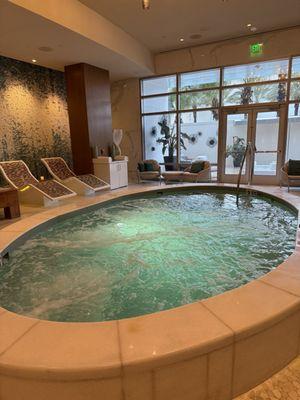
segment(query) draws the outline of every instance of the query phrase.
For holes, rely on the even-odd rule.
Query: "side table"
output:
[[[5,218],[10,219],[20,217],[20,209],[19,204],[18,193],[16,189],[10,188],[0,188],[0,208],[4,208],[4,210]]]

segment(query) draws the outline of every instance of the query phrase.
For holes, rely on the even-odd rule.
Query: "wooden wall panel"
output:
[[[67,87],[67,95],[70,125],[70,129],[74,171],[78,174],[90,173],[93,172],[92,160],[94,147],[97,145],[104,149],[104,154],[109,155],[112,143],[112,123],[111,110],[110,87],[109,72],[90,65],[81,63],[65,67]]]

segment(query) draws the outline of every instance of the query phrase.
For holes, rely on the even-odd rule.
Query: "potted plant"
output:
[[[164,157],[165,166],[166,170],[173,170],[176,160],[174,156],[176,152],[177,144],[177,137],[176,122],[170,127],[167,119],[164,115],[161,120],[158,124],[160,127],[160,133],[161,137],[156,140],[156,142],[162,144],[162,153]],[[191,143],[195,143],[195,136],[182,132],[180,132],[180,146],[186,151],[186,147],[183,139],[187,139]]]
[[[240,167],[243,157],[244,153],[246,149],[245,139],[234,135],[233,139],[233,143],[232,145],[228,145],[226,149],[226,158],[230,156],[233,158],[233,163],[234,167]]]
[[[300,96],[299,96],[295,98],[296,102],[294,105],[294,116],[298,116],[299,108],[300,100]]]

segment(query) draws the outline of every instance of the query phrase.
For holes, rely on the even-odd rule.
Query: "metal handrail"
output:
[[[248,181],[248,185],[250,185],[252,181],[254,165],[254,155],[256,150],[252,143],[253,142],[248,142],[242,159],[238,176],[237,184],[236,197],[236,202],[238,207],[239,199],[240,185],[242,173],[248,151],[249,153],[251,162],[250,163],[250,167],[251,167],[250,171],[250,175]]]

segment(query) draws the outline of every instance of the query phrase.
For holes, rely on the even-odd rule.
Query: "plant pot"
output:
[[[243,158],[243,154],[239,155],[238,155],[234,158],[233,159],[233,166],[236,168],[241,166],[242,158]]]
[[[164,156],[165,170],[167,171],[171,171],[175,170],[176,158],[173,156]]]

